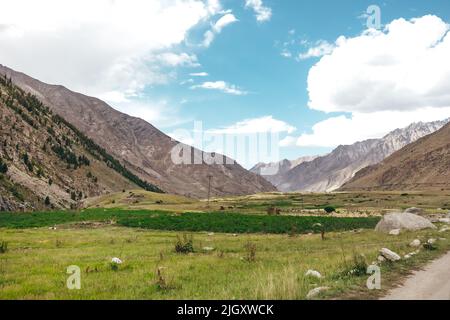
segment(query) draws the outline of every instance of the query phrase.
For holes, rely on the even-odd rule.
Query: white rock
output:
[[[450,230],[450,228],[446,226],[442,228],[438,231],[440,232],[443,233],[441,232],[446,232]]]
[[[385,262],[386,260],[386,258],[381,255],[380,256],[379,255],[377,259],[378,261],[379,262]]]
[[[404,259],[410,259],[412,257],[411,254],[408,254],[404,256]]]
[[[203,250],[206,251],[213,251],[216,250],[212,247],[203,247]]]
[[[411,247],[420,247],[421,243],[422,242],[418,239],[416,239],[412,241],[409,245]]]
[[[208,233],[208,236],[214,236],[214,233],[210,232],[212,233]]]
[[[405,210],[406,213],[419,214],[424,214],[424,210],[420,208],[412,207],[413,208],[409,208]]]
[[[313,289],[309,291],[306,297],[307,299],[311,299],[317,296],[324,291],[331,289],[328,287],[319,287],[314,289]]]
[[[116,257],[112,258],[111,262],[117,264],[121,264],[123,263],[122,260]]]
[[[427,219],[417,215],[410,213],[396,213],[386,214],[377,225],[375,229],[376,231],[381,232],[388,233],[393,230],[398,229],[411,231],[415,231],[425,229],[436,229],[436,227]]]
[[[431,245],[435,243],[437,240],[432,238],[428,240],[427,243]]]
[[[450,224],[450,218],[442,218],[438,220],[440,223]]]
[[[305,276],[310,277],[308,276],[314,277],[319,279],[323,277],[322,276],[318,271],[312,270],[308,270],[305,274]]]
[[[401,257],[396,253],[386,248],[382,248],[380,251],[380,254],[388,260],[393,262],[396,261],[401,260]]]
[[[394,229],[390,231],[389,234],[389,235],[393,235],[396,236],[400,235],[401,230],[399,229]]]

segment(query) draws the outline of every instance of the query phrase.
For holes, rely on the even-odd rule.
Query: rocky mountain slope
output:
[[[396,130],[379,139],[372,139],[350,145],[342,146],[338,147],[329,154],[325,156],[319,157],[309,162],[304,162],[279,176],[276,181],[275,185],[281,191],[329,192],[337,189],[352,178],[358,171],[368,166],[378,163],[396,151],[420,138],[430,134],[443,127],[450,120],[444,120],[427,123],[415,123],[405,128]]]
[[[212,176],[211,183],[211,195],[238,195],[249,194],[276,190],[273,186],[261,177],[244,169],[239,164],[211,165],[205,163],[202,158],[212,156],[190,147],[192,158],[196,159],[196,164],[177,164],[172,161],[171,154],[172,149],[179,144],[144,120],[126,115],[113,109],[103,101],[71,91],[61,86],[45,84],[22,73],[16,72],[6,67],[0,65],[0,74],[5,74],[24,90],[36,95],[40,99],[54,112],[68,121],[112,155],[119,159],[124,166],[142,179],[157,186],[166,192],[193,197],[206,198],[208,189],[208,176]],[[217,158],[222,155],[215,154]]]
[[[256,174],[263,176],[266,180],[270,182],[275,186],[282,184],[283,175],[295,167],[303,163],[312,161],[319,156],[307,156],[305,157],[301,157],[295,160],[291,160],[285,159],[278,162],[266,163],[259,163],[249,170]]]
[[[0,77],[0,210],[28,210],[48,208],[67,208],[77,206],[82,199],[107,193],[120,191],[124,189],[137,188],[141,187],[150,191],[159,191],[156,187],[149,184],[140,179],[125,168],[114,158],[58,115],[53,113],[33,95],[25,93],[6,77]]]
[[[424,137],[394,153],[383,161],[375,165],[363,169],[356,174],[354,178],[342,187],[343,190],[450,190],[450,124],[448,124],[440,130],[430,135]]]

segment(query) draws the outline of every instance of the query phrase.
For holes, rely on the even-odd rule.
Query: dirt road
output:
[[[381,300],[450,300],[450,252],[426,266],[423,270],[415,272],[406,281],[402,286],[391,291]]]

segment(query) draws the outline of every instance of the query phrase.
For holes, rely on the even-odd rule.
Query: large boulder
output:
[[[413,231],[425,229],[436,229],[436,227],[427,219],[417,215],[410,213],[405,212],[403,213],[396,213],[386,214],[376,226],[375,230],[379,232],[389,233],[393,230],[399,229],[402,230],[408,230]]]

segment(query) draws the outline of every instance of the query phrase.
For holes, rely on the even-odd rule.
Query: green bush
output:
[[[8,169],[8,168],[7,164],[2,161],[2,159],[0,159],[0,174],[4,174],[7,173]]]
[[[325,212],[329,214],[335,212],[336,212],[336,208],[332,206],[326,206],[324,209]]]

